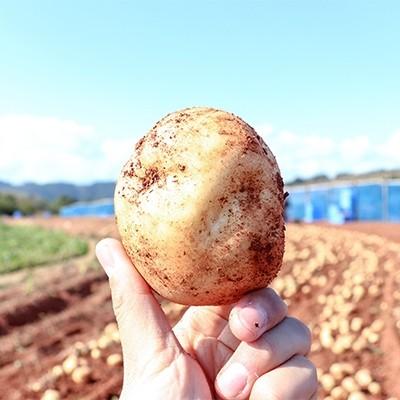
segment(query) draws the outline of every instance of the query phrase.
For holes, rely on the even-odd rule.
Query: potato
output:
[[[57,400],[61,399],[60,393],[56,390],[51,389],[47,389],[44,393],[42,397],[41,396],[41,400]]]
[[[202,305],[215,305],[235,302],[246,292],[267,286],[277,274],[281,266],[284,249],[283,184],[277,163],[269,148],[251,127],[233,114],[209,108],[192,108],[169,114],[157,123],[137,144],[133,155],[123,168],[116,186],[115,197],[115,210],[117,223],[123,244],[134,265],[154,290],[165,298],[181,304]]]
[[[73,371],[78,365],[78,357],[74,354],[69,356],[63,361],[62,365],[63,371],[67,374],[71,374]]]
[[[372,381],[372,377],[368,369],[364,368],[356,372],[355,376],[354,377],[356,381],[362,388],[366,388],[373,380]]]
[[[333,376],[327,373],[321,376],[319,380],[323,389],[328,393],[335,387],[335,380]]]
[[[123,361],[122,359],[122,355],[119,353],[116,353],[109,355],[106,360],[107,365],[112,366],[122,365]]]
[[[85,366],[80,366],[75,369],[72,373],[71,375],[71,379],[77,384],[86,383],[90,380],[91,374],[92,372],[90,367],[83,365]]]

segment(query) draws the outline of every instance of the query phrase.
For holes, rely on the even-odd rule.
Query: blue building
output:
[[[67,206],[62,207],[59,214],[64,217],[87,216],[105,217],[114,215],[114,210],[113,199],[104,199],[91,202],[79,202],[73,203]]]
[[[289,221],[303,221],[307,222],[318,221],[329,221],[335,223],[342,223],[346,221],[383,221],[400,222],[400,180],[378,180],[338,181],[289,186],[285,189],[289,192],[286,214]]]

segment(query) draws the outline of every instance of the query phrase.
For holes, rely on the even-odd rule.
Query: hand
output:
[[[119,327],[124,363],[124,381],[120,399],[200,400],[223,399],[278,400],[303,400],[316,399],[317,383],[315,367],[305,356],[309,351],[311,340],[310,332],[304,324],[294,318],[286,317],[287,306],[272,289],[263,289],[247,294],[235,305],[190,307],[172,330],[166,317],[148,285],[133,266],[120,243],[113,239],[106,239],[97,244],[96,253],[109,278],[114,310]]]

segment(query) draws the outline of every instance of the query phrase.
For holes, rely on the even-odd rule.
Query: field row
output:
[[[288,303],[290,313],[300,318],[308,324],[313,334],[311,357],[317,366],[321,384],[320,398],[327,400],[400,399],[400,385],[395,371],[400,371],[400,359],[394,355],[400,353],[400,255],[400,246],[381,237],[323,227],[290,225],[288,229],[283,271],[272,285]],[[7,388],[6,399],[78,399],[95,400],[117,398],[122,383],[122,362],[118,331],[112,314],[108,284],[102,271],[92,268],[83,273],[76,260],[53,277],[55,284],[46,283],[49,290],[31,293],[18,301],[3,299],[0,309],[0,322],[3,321],[3,331],[0,323],[0,347],[5,350],[0,354],[0,387]],[[164,302],[163,307],[173,324],[184,311],[184,307]],[[22,313],[36,304],[35,319],[14,318]],[[18,354],[18,359],[13,359],[13,354]]]

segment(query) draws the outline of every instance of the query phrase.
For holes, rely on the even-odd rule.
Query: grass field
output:
[[[88,246],[86,242],[78,238],[70,236],[65,233],[60,231],[48,230],[43,228],[30,226],[11,226],[0,223],[0,274],[14,271],[56,261],[64,260],[71,257],[85,254],[88,250]]]

